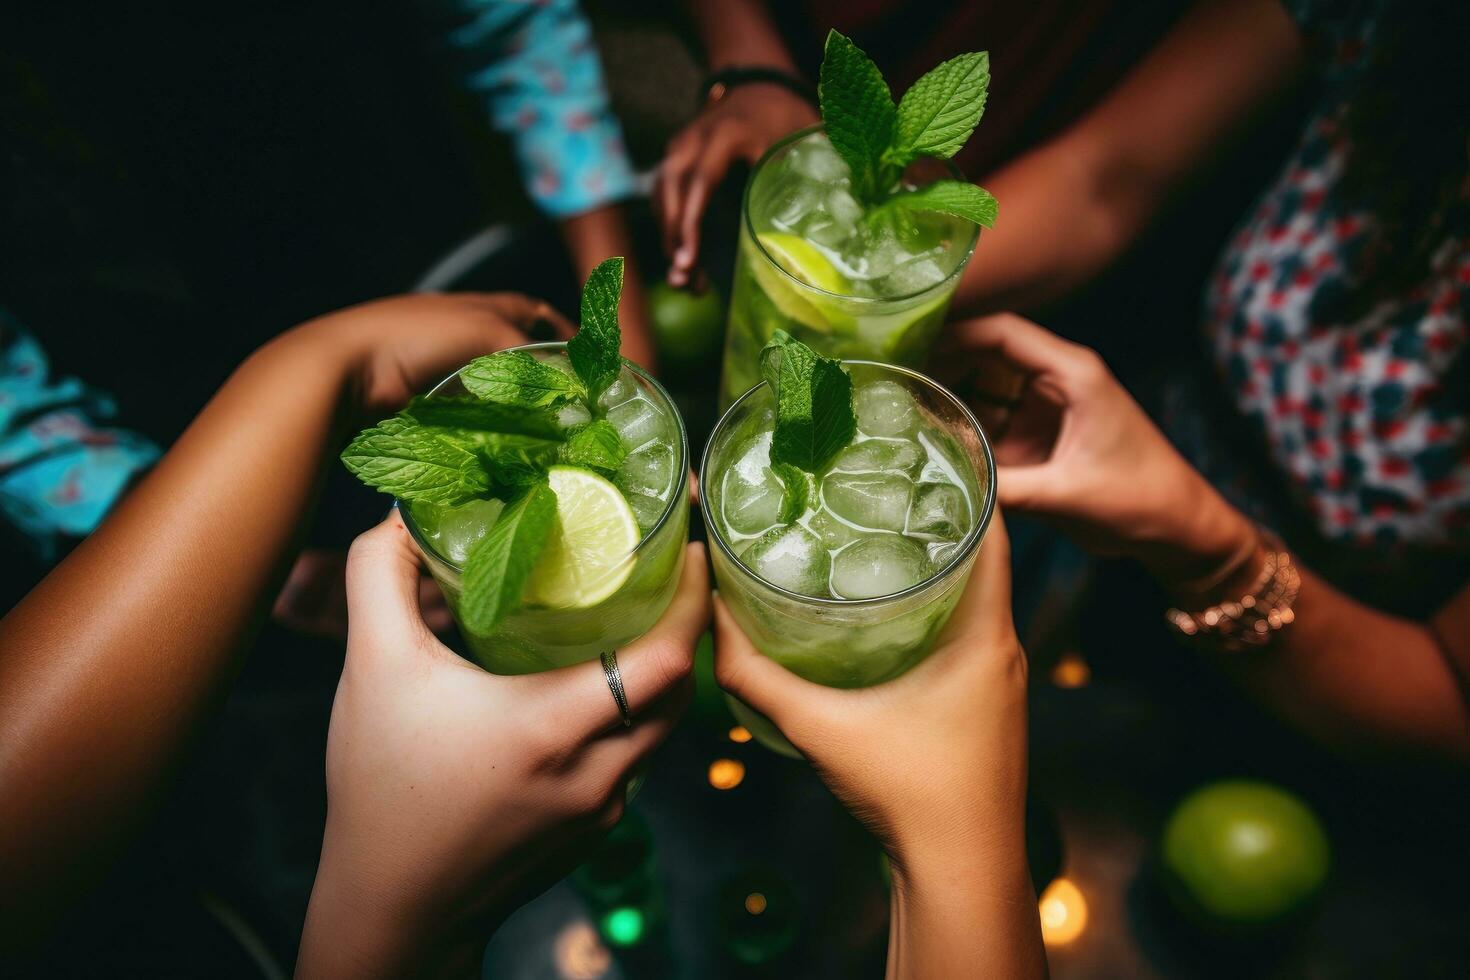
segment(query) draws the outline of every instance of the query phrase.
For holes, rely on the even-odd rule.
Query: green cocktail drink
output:
[[[847,167],[819,127],[796,133],[772,147],[754,170],[746,188],[730,309],[721,388],[723,406],[759,381],[756,356],[778,328],[825,355],[922,367],[943,323],[959,279],[978,239],[978,224],[940,212],[894,210],[875,222],[851,193]],[[959,176],[951,164],[925,159],[911,166],[905,185],[918,188],[933,178]]]
[[[458,621],[468,648],[479,663],[493,673],[522,674],[582,662],[629,643],[647,631],[669,605],[679,580],[688,528],[688,448],[683,422],[662,386],[636,366],[625,363],[618,378],[596,401],[602,415],[614,428],[628,453],[616,472],[605,477],[579,467],[551,466],[547,476],[557,497],[558,527],[529,579],[520,604],[488,631],[478,632],[460,614],[464,560],[471,546],[483,538],[504,509],[505,501],[492,497],[453,506],[401,500],[399,510]],[[522,347],[542,362],[569,372],[563,343]],[[558,422],[570,429],[591,421],[587,408],[572,403],[558,410]],[[457,373],[438,385],[429,398],[459,396],[465,389]]]
[[[400,513],[446,597],[475,660],[495,673],[523,674],[582,662],[631,642],[650,628],[669,605],[679,580],[688,526],[688,447],[683,421],[658,382],[621,357],[618,312],[624,260],[612,257],[594,268],[583,290],[580,332],[565,344],[536,344],[478,357],[389,419],[359,433],[342,454],[343,463],[365,483],[395,497]]]
[[[928,653],[963,590],[994,507],[994,464],[986,438],[970,411],[950,392],[911,369],[849,360],[856,428],[850,440],[810,475],[811,485],[799,517],[783,513],[783,479],[771,464],[778,401],[766,381],[741,396],[719,421],[707,447],[701,470],[702,504],[718,586],[735,619],[759,651],[808,680],[845,689],[879,684],[905,673]],[[733,700],[735,714],[765,745],[787,754],[797,754],[771,722]]]

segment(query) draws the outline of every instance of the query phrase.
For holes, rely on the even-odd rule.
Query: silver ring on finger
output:
[[[632,721],[629,709],[629,704],[620,673],[615,650],[611,650],[601,653],[601,662],[605,676],[625,728],[631,727]]]

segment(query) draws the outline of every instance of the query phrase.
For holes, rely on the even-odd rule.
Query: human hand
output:
[[[300,976],[401,976],[422,968],[443,969],[464,949],[475,953],[498,920],[568,867],[579,848],[616,823],[623,809],[626,784],[638,765],[668,733],[688,694],[693,648],[708,619],[708,584],[702,545],[690,544],[677,597],[653,630],[617,655],[635,724],[625,729],[599,662],[523,676],[494,676],[461,659],[432,637],[418,614],[419,557],[396,513],[353,545],[347,575],[351,627],[346,661],[333,709],[327,748],[328,815],[321,861],[309,908],[298,969]]]
[[[937,363],[941,378],[973,402],[992,441],[998,465],[997,492],[999,503],[1015,512],[1032,512],[1063,527],[1094,552],[1139,558],[1164,580],[1176,583],[1210,580],[1250,555],[1259,537],[1248,519],[1233,507],[1180,455],[1092,350],[1068,341],[1014,314],[999,314],[956,324]],[[1012,390],[997,394],[993,380],[1009,376],[1022,378],[1017,398]],[[995,400],[1014,402],[999,408]]]
[[[412,396],[421,393],[478,355],[530,342],[527,333],[543,340],[568,339],[576,332],[572,324],[546,302],[516,293],[414,294],[373,301],[319,317],[291,331],[283,340],[316,345],[328,364],[332,358],[347,358],[351,385],[363,416],[373,421],[402,407]]]
[[[345,575],[347,552],[341,549],[327,548],[308,548],[299,553],[272,608],[272,618],[278,625],[301,634],[345,642],[348,630],[348,610]],[[425,623],[435,634],[444,635],[453,629],[453,618],[443,594],[430,575],[421,571],[419,582],[419,609]]]
[[[698,261],[700,224],[710,196],[737,159],[753,165],[776,140],[820,120],[815,107],[797,94],[777,84],[759,83],[736,86],[706,107],[670,141],[656,177],[651,203],[662,232],[664,249],[671,263],[667,276],[669,284],[680,288],[689,285]]]
[[[882,843],[897,867],[951,854],[1015,845],[1023,852],[1026,758],[1026,697],[1027,663],[1012,622],[1008,537],[997,511],[966,588],[931,654],[901,677],[869,688],[833,689],[803,679],[756,651],[720,600],[715,605],[716,675],[723,688],[772,720],[807,759],[837,797]]]

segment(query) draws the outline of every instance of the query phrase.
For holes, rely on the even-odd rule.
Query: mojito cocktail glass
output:
[[[849,360],[858,432],[815,479],[805,512],[790,524],[778,523],[783,489],[768,460],[776,412],[772,390],[764,381],[741,396],[719,421],[706,448],[700,476],[701,498],[718,588],[734,617],[759,651],[807,680],[840,688],[872,686],[901,675],[926,656],[963,591],[994,508],[995,467],[988,442],[973,415],[958,398],[930,379],[907,368]],[[769,721],[732,698],[736,717],[768,747],[793,756],[796,752]]]
[[[579,583],[579,589],[548,600],[537,596],[535,572],[521,605],[483,636],[466,628],[458,610],[464,559],[471,545],[484,536],[504,505],[494,498],[451,507],[400,500],[399,509],[432,574],[443,591],[474,659],[492,673],[523,674],[579,663],[630,643],[649,629],[669,606],[680,577],[688,527],[688,446],[683,421],[661,385],[636,366],[625,364],[617,381],[599,398],[598,409],[617,431],[629,453],[612,481],[642,535],[636,547],[593,580]],[[562,486],[590,479],[585,472],[552,466],[549,483],[558,493],[558,520],[576,518],[567,515]],[[562,370],[569,370],[564,343],[531,345],[521,349]],[[572,404],[560,407],[558,421],[567,429],[590,420],[585,406]],[[465,390],[457,372],[439,384],[429,397],[462,395]],[[540,561],[556,560],[549,548]]]
[[[825,356],[872,360],[921,368],[940,330],[957,284],[979,237],[978,224],[942,213],[878,208],[872,215],[849,193],[849,171],[819,126],[793,134],[772,147],[755,167],[745,189],[721,385],[723,407],[759,381],[758,354],[779,328]],[[905,172],[905,184],[918,188],[937,178],[963,178],[949,162],[923,158]]]

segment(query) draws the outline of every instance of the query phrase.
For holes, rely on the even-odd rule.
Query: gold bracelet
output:
[[[1249,591],[1238,601],[1221,603],[1192,614],[1173,607],[1166,612],[1167,623],[1181,636],[1211,643],[1226,650],[1235,651],[1268,644],[1277,633],[1292,623],[1295,617],[1293,609],[1301,584],[1300,574],[1278,538],[1263,532],[1261,538],[1266,550],[1263,568]]]

